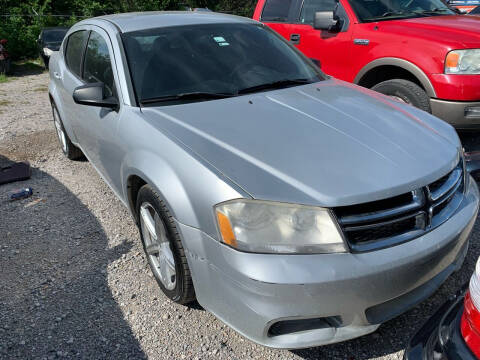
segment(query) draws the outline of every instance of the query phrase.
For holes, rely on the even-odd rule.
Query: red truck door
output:
[[[353,25],[349,20],[346,12],[341,4],[335,0],[304,0],[298,14],[297,21],[293,26],[293,32],[289,37],[298,39],[296,46],[301,51],[308,57],[312,59],[320,62],[322,70],[328,74],[334,74],[335,77],[345,80],[349,78],[350,69],[351,64],[354,60],[351,55],[352,31]],[[320,11],[334,11],[341,15],[343,23],[340,31],[336,32],[323,31],[314,29],[313,25],[315,13]]]
[[[320,64],[323,71],[338,78],[351,81],[351,75],[349,69],[354,60],[351,56],[352,32],[353,26],[342,4],[334,0],[259,0],[253,18],[266,24],[293,44],[308,57]],[[332,32],[313,29],[314,16],[316,11],[334,11],[342,16],[343,25],[340,31]]]
[[[292,16],[297,0],[259,0],[253,18],[264,23],[288,40],[292,31]]]

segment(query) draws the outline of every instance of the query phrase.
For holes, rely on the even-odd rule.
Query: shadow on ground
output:
[[[37,75],[42,73],[46,71],[44,66],[43,68],[43,66],[31,61],[28,61],[24,62],[20,62],[12,63],[10,73],[11,76],[19,77],[33,75]]]
[[[107,265],[129,251],[132,245],[127,242],[109,249],[107,238],[96,218],[82,202],[64,186],[48,174],[37,169],[33,169],[32,179],[14,184],[0,185],[0,273],[0,358],[48,358],[66,357],[95,358],[145,358],[144,354],[110,291],[107,276]],[[31,198],[13,202],[6,202],[6,192],[14,188],[29,186],[35,183],[34,194]],[[10,160],[0,154],[0,166],[5,166]]]

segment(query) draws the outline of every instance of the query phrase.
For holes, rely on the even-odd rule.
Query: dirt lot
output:
[[[0,84],[0,163],[16,160],[29,160],[33,167],[33,177],[27,181],[0,186],[0,314],[0,357],[5,358],[116,358],[192,359],[400,359],[408,339],[445,299],[469,279],[480,251],[480,230],[478,222],[475,228],[468,257],[461,271],[453,275],[432,298],[403,315],[385,324],[374,334],[340,344],[298,351],[280,351],[263,348],[244,339],[196,304],[189,307],[172,304],[162,294],[148,270],[136,227],[124,207],[87,161],[71,162],[62,155],[55,136],[47,92],[48,74],[34,73]],[[35,190],[31,198],[11,203],[5,200],[8,191],[29,185]]]

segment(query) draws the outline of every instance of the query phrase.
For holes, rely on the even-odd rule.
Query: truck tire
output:
[[[431,113],[430,99],[426,92],[418,85],[410,81],[402,79],[394,79],[381,82],[370,88],[373,90],[394,98],[398,100],[416,107],[427,112]]]

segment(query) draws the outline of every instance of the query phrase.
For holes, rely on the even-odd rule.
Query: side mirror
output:
[[[338,27],[339,21],[335,18],[334,13],[333,11],[323,11],[321,12],[317,12],[315,13],[314,22],[314,29],[320,30],[333,31],[338,31]]]
[[[96,83],[93,83],[77,87],[73,93],[73,98],[74,102],[78,104],[90,106],[103,107],[113,109],[117,109],[119,105],[118,101],[114,96],[105,97],[105,85],[100,82]]]

